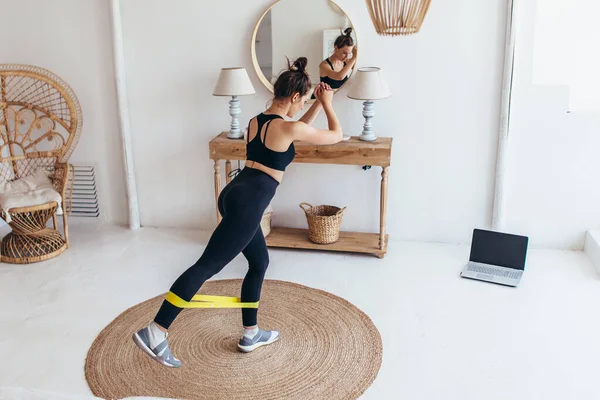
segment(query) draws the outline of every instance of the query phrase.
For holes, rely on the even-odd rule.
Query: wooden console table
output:
[[[374,142],[361,141],[356,137],[352,137],[348,140],[334,145],[319,146],[303,142],[295,142],[296,155],[293,162],[300,163],[376,166],[382,167],[382,174],[380,196],[380,233],[340,232],[340,239],[336,243],[325,245],[313,243],[308,238],[308,230],[276,227],[272,227],[270,234],[266,238],[267,245],[271,247],[277,247],[311,249],[365,253],[370,253],[382,258],[387,251],[389,235],[386,234],[386,220],[388,181],[388,172],[391,161],[392,138],[380,137]],[[227,139],[227,132],[223,132],[210,141],[209,145],[210,157],[214,162],[215,206],[222,187],[220,161],[225,160],[227,184],[231,179],[231,160],[246,160],[246,145],[245,140]],[[217,217],[220,222],[221,217],[217,208]]]

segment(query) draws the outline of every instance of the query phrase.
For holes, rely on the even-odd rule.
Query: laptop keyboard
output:
[[[481,265],[475,264],[469,264],[468,269],[469,271],[473,271],[475,272],[488,274],[496,276],[504,277],[514,279],[518,279],[523,271],[509,271]]]

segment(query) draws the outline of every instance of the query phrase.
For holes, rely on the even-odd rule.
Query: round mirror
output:
[[[252,56],[255,69],[260,79],[269,90],[273,93],[273,86],[279,74],[288,68],[288,59],[292,62],[299,57],[306,57],[308,61],[307,71],[311,79],[313,90],[320,81],[326,82],[336,91],[344,85],[353,73],[357,57],[357,41],[351,22],[343,10],[331,0],[279,0],[263,13],[255,28],[252,40]]]

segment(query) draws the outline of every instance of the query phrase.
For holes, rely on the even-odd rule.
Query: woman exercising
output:
[[[248,259],[249,269],[243,281],[241,292],[241,302],[258,302],[269,259],[266,243],[260,227],[261,218],[282,180],[285,169],[294,159],[295,151],[293,142],[299,140],[319,145],[334,144],[343,140],[342,129],[332,106],[333,89],[321,82],[315,90],[317,100],[298,122],[284,120],[285,115],[291,118],[302,109],[309,96],[311,84],[306,72],[307,58],[298,59],[279,76],[274,86],[274,99],[270,107],[249,122],[246,150],[247,154],[245,167],[221,192],[218,199],[218,208],[223,218],[213,233],[201,257],[173,283],[170,292],[187,302],[191,301],[204,282],[219,272],[241,252]],[[172,355],[167,342],[167,331],[182,309],[164,300],[153,322],[133,335],[134,343],[155,360],[168,367],[179,367],[182,363]],[[243,333],[237,347],[244,352],[249,352],[261,346],[273,343],[279,338],[279,332],[261,330],[257,324],[257,308],[242,308]],[[310,126],[322,107],[326,114],[329,130],[321,130]]]
[[[335,41],[333,54],[319,64],[320,76],[320,82],[327,84],[334,90],[339,89],[347,80],[351,71],[356,63],[356,55],[357,51],[354,45],[354,41],[351,35],[353,28],[347,28],[342,35],[338,36]]]

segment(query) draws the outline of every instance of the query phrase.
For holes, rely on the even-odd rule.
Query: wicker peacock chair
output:
[[[55,201],[23,207],[16,207],[1,211],[1,217],[12,227],[12,232],[3,238],[0,249],[1,258],[3,262],[24,264],[46,260],[62,253],[69,246],[67,216],[70,211],[70,197],[67,192],[71,189],[73,170],[68,161],[78,142],[82,127],[82,112],[78,101],[72,89],[61,79],[51,72],[34,66],[0,64],[0,184],[4,185],[17,179],[29,176],[40,169],[44,170],[52,182],[52,186],[62,199],[64,239],[57,230],[56,215],[60,205]],[[49,218],[53,219],[54,229],[47,228]]]

